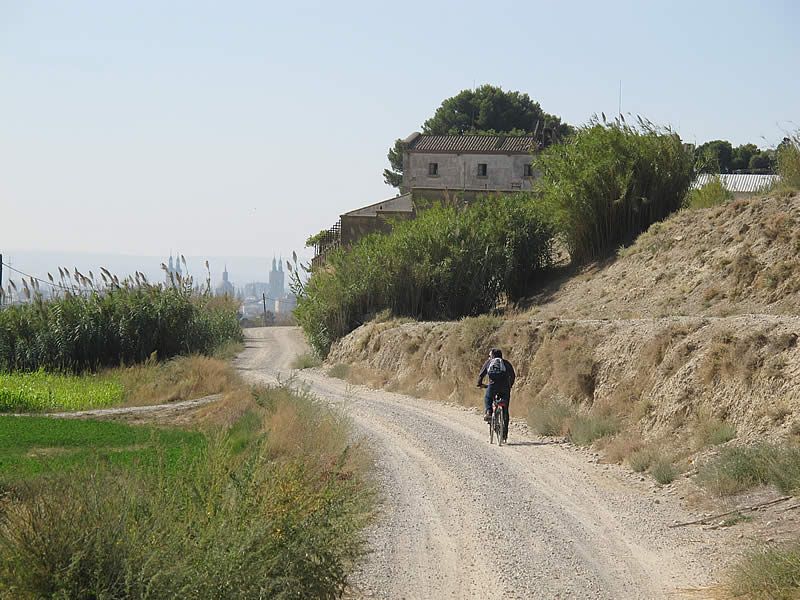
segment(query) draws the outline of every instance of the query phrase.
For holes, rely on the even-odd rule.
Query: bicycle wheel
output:
[[[502,406],[498,406],[495,412],[496,416],[495,423],[495,434],[497,438],[498,442],[498,446],[503,446],[503,421],[504,417],[503,410]]]

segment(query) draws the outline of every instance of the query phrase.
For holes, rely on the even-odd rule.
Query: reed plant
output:
[[[194,353],[211,354],[219,346],[231,340],[241,341],[242,335],[238,321],[236,304],[229,299],[218,299],[194,289],[188,281],[179,281],[173,286],[152,285],[139,278],[122,282],[113,281],[103,286],[87,285],[65,289],[61,295],[47,299],[37,292],[33,280],[28,288],[33,290],[27,303],[9,306],[0,311],[0,372],[45,370],[75,372],[94,371],[102,367],[139,363],[154,355],[163,360],[176,355]]]
[[[349,249],[341,249],[330,254],[324,267],[315,270],[308,281],[301,285],[295,268],[295,290],[299,298],[295,316],[319,356],[326,356],[331,343],[381,311],[388,310],[394,315],[424,319],[453,319],[482,314],[494,308],[502,296],[515,300],[530,291],[552,260],[553,226],[535,198],[519,195],[512,197],[484,198],[464,207],[438,205],[427,209],[415,220],[396,224],[392,233],[368,235]]]
[[[594,119],[565,143],[551,146],[534,159],[534,168],[543,173],[537,184],[543,203],[552,210],[574,262],[581,263],[598,259],[630,243],[653,223],[661,220],[681,207],[694,175],[692,156],[675,133],[639,117],[637,125],[627,125],[621,115],[613,123]]]

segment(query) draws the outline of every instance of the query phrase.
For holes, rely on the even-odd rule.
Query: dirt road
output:
[[[512,428],[507,447],[489,446],[485,426],[474,411],[347,384],[313,369],[296,373],[318,395],[344,410],[354,421],[356,433],[370,444],[376,457],[376,473],[384,495],[381,517],[369,533],[371,553],[351,579],[355,596],[374,598],[565,598],[640,599],[673,598],[713,583],[719,565],[718,548],[736,542],[730,530],[669,529],[668,524],[692,519],[672,493],[615,466],[597,464],[591,453],[527,436]],[[267,382],[289,377],[291,359],[305,348],[299,330],[293,328],[248,329],[247,347],[236,363],[250,379]]]

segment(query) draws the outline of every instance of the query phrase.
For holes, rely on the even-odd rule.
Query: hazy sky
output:
[[[800,37],[797,32],[800,10],[794,1],[646,2],[416,2],[160,2],[0,1],[0,249],[167,255],[170,249],[194,256],[268,256],[301,248],[307,236],[334,223],[340,213],[395,195],[382,179],[388,146],[420,127],[442,100],[476,84],[490,83],[529,93],[547,111],[579,125],[595,113],[616,114],[620,79],[623,109],[674,127],[686,141],[699,142],[720,138],[772,147],[800,123]]]

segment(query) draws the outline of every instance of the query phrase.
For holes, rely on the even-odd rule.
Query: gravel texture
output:
[[[668,485],[665,489],[616,465],[598,465],[596,454],[559,442],[530,436],[522,425],[512,423],[508,446],[489,445],[487,427],[473,410],[352,385],[326,376],[320,369],[298,371],[294,376],[351,417],[356,435],[368,442],[375,455],[375,476],[384,494],[380,515],[368,533],[371,552],[351,577],[352,596],[371,598],[557,598],[640,599],[702,597],[698,591],[712,584],[736,541],[736,534],[724,529],[668,528],[668,524],[690,520],[696,516],[684,509]],[[289,377],[291,358],[305,350],[300,331],[292,327],[248,330],[247,348],[236,363],[252,381],[268,382]]]

